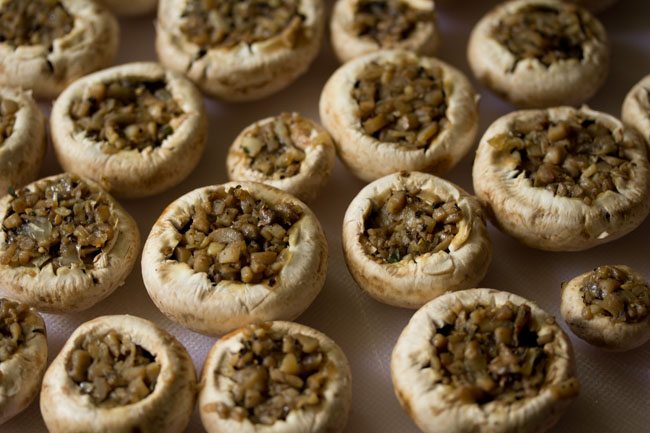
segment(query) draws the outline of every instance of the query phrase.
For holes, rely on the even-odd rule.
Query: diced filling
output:
[[[89,334],[84,336],[70,356],[66,365],[68,375],[75,383],[82,394],[87,395],[95,406],[107,409],[136,403],[144,399],[154,391],[161,368],[153,355],[144,348],[132,341],[130,337],[111,330],[104,335],[98,336]]]
[[[216,283],[225,280],[247,283],[258,283],[263,281],[272,286],[276,285],[278,275],[289,258],[289,237],[291,228],[302,218],[302,210],[292,203],[284,202],[272,204],[256,197],[241,187],[211,192],[209,198],[194,205],[192,218],[180,230],[179,242],[169,257],[179,262],[186,263],[196,272],[206,273],[212,282]]]
[[[44,328],[42,320],[35,314],[30,309],[28,305],[12,301],[4,298],[0,298],[0,364],[8,360],[33,337],[38,334],[44,334]],[[0,385],[2,382],[2,376],[0,373]]]
[[[240,147],[248,157],[248,164],[250,168],[263,174],[268,178],[277,180],[292,177],[299,173],[302,162],[305,158],[305,153],[301,148],[296,146],[297,142],[303,144],[310,143],[316,145],[318,137],[312,142],[312,133],[314,129],[307,120],[287,113],[283,113],[272,121],[256,126],[248,131],[241,141]]]
[[[8,0],[1,5],[0,12],[0,43],[4,43],[14,47],[23,46],[41,45],[51,48],[55,40],[64,36],[70,32],[74,26],[74,19],[59,0]]]
[[[449,252],[449,247],[453,239],[459,231],[458,224],[464,217],[462,211],[455,202],[442,200],[435,197],[422,198],[416,194],[405,190],[394,190],[384,202],[375,203],[365,222],[365,230],[360,239],[362,245],[366,253],[375,260],[384,263],[394,263],[403,260],[412,260],[420,255],[442,251]]]
[[[420,23],[428,23],[433,22],[435,18],[433,10],[428,11],[415,9],[403,0],[390,0],[386,1],[370,0],[359,0],[356,5],[353,23],[354,30],[359,37],[369,37],[383,47],[393,47],[412,36]]]
[[[553,332],[540,334],[541,324],[532,318],[530,306],[525,305],[517,306],[508,301],[505,305],[493,306],[480,305],[470,308],[451,311],[443,326],[436,329],[431,341],[432,353],[430,363],[424,367],[432,369],[435,383],[453,387],[452,400],[465,404],[484,404],[495,401],[507,404],[524,399],[536,396],[547,381],[547,376],[550,360],[553,356],[552,350],[545,349],[545,345],[555,339]],[[548,319],[550,324],[554,324],[553,319]]]
[[[19,105],[14,101],[9,99],[3,98],[0,101],[0,148],[8,138],[12,135],[15,126],[16,114],[19,109]]]
[[[372,62],[361,72],[354,87],[352,95],[358,105],[358,110],[361,127],[365,133],[382,142],[394,143],[410,149],[421,149],[426,150],[431,143],[446,126],[447,97],[443,86],[443,74],[441,68],[425,68],[414,62],[405,62],[401,64]]]
[[[55,270],[62,267],[69,268],[92,269],[96,258],[103,252],[109,251],[117,236],[117,219],[111,203],[105,193],[91,189],[84,181],[73,175],[65,175],[55,179],[37,183],[33,191],[27,188],[15,192],[7,212],[1,222],[5,237],[4,243],[0,247],[0,263],[14,267],[23,266],[42,268],[50,263]]]
[[[217,402],[216,411],[220,417],[241,421],[247,419],[254,424],[271,425],[280,420],[284,421],[291,411],[314,408],[320,405],[324,398],[324,391],[333,366],[322,349],[318,340],[306,335],[280,332],[271,329],[265,325],[250,325],[243,332],[242,348],[237,352],[227,354],[215,372],[218,383],[224,380],[232,384],[230,388],[231,403]]]
[[[164,80],[148,81],[137,79],[121,79],[116,81],[94,83],[85,88],[82,97],[73,101],[70,112],[76,130],[81,131],[92,140],[100,144],[104,153],[113,154],[123,150],[141,150],[161,146],[165,139],[177,129],[183,120],[183,111],[167,88]]]
[[[542,5],[527,5],[513,13],[509,13],[500,20],[493,30],[492,35],[496,41],[508,49],[515,57],[519,61],[527,59],[536,59],[547,67],[558,61],[573,59],[581,61],[584,55],[584,46],[587,42],[597,37],[593,22],[584,11],[573,5],[550,6]]]
[[[595,120],[584,117],[569,118],[561,121],[551,121],[545,116],[540,116],[533,119],[515,121],[508,133],[499,134],[489,140],[489,144],[499,151],[508,155],[516,164],[516,170],[524,173],[534,187],[545,188],[557,196],[580,199],[590,205],[599,195],[608,191],[618,192],[619,188],[632,178],[633,163],[629,158],[625,144],[618,142],[609,128]]]
[[[274,0],[270,1],[256,0],[189,0],[185,9],[181,15],[184,19],[181,30],[189,41],[201,47],[203,51],[213,48],[231,48],[241,43],[250,45],[259,42],[281,35],[291,47],[304,19],[299,10],[300,0]]]
[[[585,306],[583,310],[583,317],[588,320],[602,316],[609,318],[614,322],[629,323],[637,323],[645,320],[648,316],[650,308],[650,287],[647,282],[621,268],[614,266],[600,266],[593,271],[580,289]]]

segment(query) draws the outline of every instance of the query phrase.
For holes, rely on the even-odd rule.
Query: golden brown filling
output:
[[[44,334],[44,330],[43,323],[36,314],[32,313],[28,305],[12,301],[4,298],[0,298],[0,363],[8,360],[25,344],[36,334]],[[2,376],[0,372],[0,383],[2,383]]]
[[[304,18],[299,12],[300,0],[275,0],[271,1],[253,0],[189,0],[182,15],[184,19],[181,29],[190,42],[202,47],[201,55],[205,55],[205,50],[212,48],[231,48],[241,43],[249,44],[264,41],[281,34],[288,44],[292,45]]]
[[[6,43],[13,47],[29,45],[42,45],[50,48],[55,40],[68,34],[74,26],[74,18],[58,0],[9,0],[3,4],[0,10],[0,43]]]
[[[409,38],[417,28],[419,24],[433,22],[435,17],[433,11],[423,11],[412,8],[403,0],[390,0],[386,1],[368,0],[361,0],[356,5],[353,26],[357,36],[371,38],[384,48],[394,46]]]
[[[501,306],[476,306],[469,311],[463,308],[452,311],[442,327],[437,328],[432,340],[432,355],[429,365],[424,366],[433,370],[436,384],[450,385],[455,388],[452,398],[460,403],[469,404],[475,403],[482,404],[497,401],[508,404],[523,399],[536,396],[547,381],[549,362],[553,355],[552,349],[545,349],[546,344],[552,342],[555,337],[552,333],[538,334],[542,325],[532,318],[530,306],[525,305],[517,306],[508,302]],[[549,324],[554,324],[553,319],[549,319]]]
[[[34,191],[24,188],[15,192],[9,208],[2,221],[2,227],[5,237],[4,245],[0,245],[0,263],[11,266],[33,266],[39,269],[50,263],[55,270],[61,267],[88,269],[92,269],[96,258],[103,252],[109,251],[116,237],[117,218],[112,205],[105,193],[91,190],[84,181],[73,175],[67,175],[39,184]]]
[[[283,113],[272,121],[259,125],[248,131],[241,141],[240,145],[245,154],[249,157],[248,162],[249,167],[263,174],[268,178],[279,180],[294,176],[299,173],[301,164],[305,157],[305,152],[295,145],[310,139],[313,128],[304,118],[287,113]]]
[[[404,190],[398,190],[392,192],[386,201],[375,205],[365,221],[365,230],[360,240],[366,253],[379,262],[394,263],[403,260],[411,260],[420,255],[442,251],[449,252],[449,247],[453,239],[459,230],[457,225],[463,218],[463,213],[455,202],[446,202],[441,199],[430,198],[424,200],[415,194]]]
[[[73,101],[70,111],[76,129],[83,132],[92,140],[101,143],[104,153],[113,154],[123,150],[136,150],[141,151],[149,147],[154,148],[160,146],[167,137],[172,134],[182,121],[183,112],[166,87],[166,81],[151,81],[122,79],[106,83],[98,82],[87,87],[82,97]]]
[[[19,109],[19,105],[14,101],[9,99],[3,98],[0,101],[0,146],[2,146],[7,139],[11,136],[14,130],[15,122],[16,118],[16,114]]]
[[[102,336],[86,335],[73,352],[68,360],[66,367],[68,375],[77,385],[81,393],[89,396],[94,405],[103,408],[112,408],[132,404],[142,400],[154,391],[161,367],[152,354],[139,345],[134,343],[130,338],[115,331],[111,331]]]
[[[247,418],[254,424],[272,425],[279,420],[285,420],[291,411],[318,406],[323,399],[324,388],[333,367],[315,338],[300,334],[288,334],[272,330],[267,325],[250,325],[245,329],[241,348],[238,352],[228,354],[215,372],[218,378],[224,378],[235,385],[230,390],[233,404],[217,403],[216,412],[223,418],[229,418],[241,421]]]
[[[524,173],[532,182],[533,186],[546,189],[561,197],[579,198],[589,205],[602,193],[609,191],[618,192],[618,188],[631,179],[634,165],[630,160],[624,143],[618,143],[609,129],[594,119],[579,117],[552,123],[545,115],[526,121],[515,121],[511,128],[510,132],[498,135],[489,140],[490,145],[513,158],[516,163],[516,170]]]
[[[575,59],[581,61],[583,57],[583,45],[597,37],[592,20],[585,13],[575,6],[571,5],[564,5],[559,8],[545,5],[529,5],[502,18],[493,31],[493,37],[504,46],[520,61],[526,59],[536,59],[546,66],[562,60]]]
[[[289,257],[289,232],[292,227],[302,216],[301,210],[293,204],[284,202],[272,204],[256,197],[240,187],[212,192],[208,200],[195,204],[193,216],[184,227],[179,228],[180,240],[170,256],[174,260],[188,264],[196,272],[205,272],[214,283],[226,280],[248,283],[256,283],[264,281],[273,286],[277,283],[276,278]]]
[[[361,125],[367,134],[382,142],[396,143],[411,149],[426,149],[446,125],[447,100],[443,84],[443,74],[440,68],[424,68],[416,63],[408,62],[401,64],[371,62],[360,74],[354,88],[352,95],[358,104]]]
[[[588,320],[598,316],[607,317],[616,322],[631,323],[637,323],[645,320],[648,316],[650,308],[650,286],[640,278],[630,274],[623,269],[613,266],[600,266],[593,271],[580,289],[586,306],[583,310],[583,317]]]

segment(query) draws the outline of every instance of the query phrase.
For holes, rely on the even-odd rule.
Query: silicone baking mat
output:
[[[346,433],[418,433],[417,429],[399,405],[393,393],[389,370],[391,349],[413,311],[384,306],[361,293],[346,269],[341,250],[341,221],[349,202],[364,185],[338,164],[326,191],[311,205],[326,231],[330,248],[329,269],[326,284],[318,298],[298,321],[323,331],[339,343],[350,360],[353,373],[353,403]],[[552,432],[557,433],[644,433],[650,431],[650,344],[626,353],[609,353],[593,348],[572,336],[576,353],[582,392]],[[629,264],[650,279],[650,218],[631,235],[609,244],[581,253],[547,253],[527,248],[490,227],[494,248],[494,260],[482,285],[517,293],[535,301],[543,308],[559,317],[559,283],[601,264]],[[210,131],[207,149],[197,170],[179,186],[152,198],[123,202],[127,210],[137,219],[143,238],[166,205],[187,191],[204,185],[221,183],[227,180],[224,163],[227,148],[241,129],[258,119],[285,111],[297,111],[317,119],[320,89],[338,64],[326,42],[321,53],[307,74],[284,91],[261,101],[242,104],[227,104],[206,100],[209,115]],[[650,2],[642,0],[623,0],[600,15],[610,35],[613,55],[611,73],[601,92],[589,103],[593,108],[618,115],[626,92],[646,74],[650,74]],[[50,360],[56,355],[67,338],[80,323],[100,315],[128,313],[153,320],[177,336],[191,354],[198,372],[209,349],[216,339],[191,332],[167,320],[149,300],[137,266],[124,285],[103,302],[87,311],[71,315],[46,315]],[[438,5],[440,28],[444,42],[438,56],[469,74],[465,53],[469,33],[474,23],[496,2],[480,0],[448,0]],[[153,16],[122,21],[121,48],[117,63],[141,60],[155,60]],[[1,433],[46,433],[36,400],[27,410],[0,428]],[[477,85],[481,98],[481,134],[492,121],[514,108]],[[470,191],[473,150],[447,177]],[[50,148],[42,175],[56,174],[60,169]],[[196,412],[187,432],[203,432],[200,420]]]

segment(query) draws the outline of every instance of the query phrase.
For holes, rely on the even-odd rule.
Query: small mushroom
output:
[[[433,56],[439,45],[439,34],[436,22],[435,7],[433,2],[417,0],[392,0],[384,1],[362,0],[338,0],[334,6],[330,23],[332,45],[337,56],[342,63],[357,57],[382,49],[402,49],[415,52],[421,55]]]
[[[168,206],[155,223],[145,244],[142,259],[143,280],[151,298],[159,309],[171,319],[193,330],[211,335],[222,334],[250,323],[270,320],[295,318],[308,307],[323,287],[327,265],[327,243],[319,222],[307,206],[286,192],[256,182],[233,182],[197,189],[181,197]]]
[[[608,73],[610,52],[606,31],[601,23],[591,14],[581,7],[557,0],[516,0],[498,5],[478,22],[471,34],[468,49],[468,57],[471,69],[479,81],[517,106],[535,108],[542,108],[561,105],[579,105],[592,97],[604,83]]]
[[[401,404],[421,430],[426,433],[453,433],[487,431],[494,433],[518,432],[541,433],[554,425],[579,392],[580,386],[575,376],[575,361],[570,340],[551,316],[532,302],[514,294],[490,289],[471,289],[444,294],[428,303],[415,313],[400,336],[393,350],[391,362],[391,372],[395,393]]]
[[[650,75],[645,77],[631,89],[625,99],[622,109],[622,119],[624,123],[636,129],[642,134],[650,147]]]
[[[199,402],[200,415],[205,429],[210,433],[224,432],[228,431],[278,433],[300,432],[305,433],[341,433],[345,427],[351,402],[351,374],[349,364],[342,350],[327,336],[311,328],[296,323],[276,321],[247,326],[234,331],[223,337],[212,347],[205,362],[201,379]]]
[[[460,290],[475,286],[486,274],[491,258],[491,243],[486,226],[486,218],[478,200],[454,184],[432,175],[415,172],[401,172],[384,177],[366,186],[351,202],[345,214],[343,225],[343,248],[347,266],[358,285],[375,299],[388,304],[408,308],[417,308],[447,291]]]
[[[190,81],[180,74],[165,70],[157,63],[139,62],[117,66],[95,73],[78,80],[67,88],[54,103],[50,121],[53,145],[59,161],[66,170],[94,180],[115,196],[132,198],[154,195],[170,188],[185,179],[199,162],[207,139],[207,121],[201,94]]]
[[[37,395],[47,364],[48,352],[45,325],[42,318],[36,310],[27,305],[4,298],[0,298],[0,426],[27,407]]]
[[[179,433],[185,430],[193,412],[196,395],[196,377],[192,361],[184,347],[171,335],[150,321],[137,317],[125,315],[99,317],[83,324],[74,331],[46,372],[41,390],[40,407],[43,418],[50,433],[83,433],[153,431],[161,433]]]
[[[335,163],[335,150],[331,136],[319,124],[296,113],[285,113],[256,122],[244,129],[235,140],[229,150],[226,163],[230,179],[236,181],[254,181],[261,182],[288,192],[305,201],[313,200],[329,180]]]
[[[281,0],[273,2],[258,0],[245,0],[224,2],[196,0],[160,0],[156,30],[156,49],[160,60],[166,68],[185,74],[205,93],[216,98],[231,101],[247,101],[259,99],[277,92],[284,88],[304,74],[319,52],[324,25],[324,8],[322,0]]]
[[[650,340],[650,286],[639,273],[624,265],[609,265],[600,267],[576,277],[562,285],[561,312],[564,319],[576,335],[590,344],[609,350],[622,351],[636,348]]]

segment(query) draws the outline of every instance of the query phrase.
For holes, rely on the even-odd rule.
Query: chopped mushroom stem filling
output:
[[[186,263],[196,272],[207,273],[208,277],[215,283],[226,280],[248,283],[258,283],[264,281],[273,287],[277,282],[277,277],[289,257],[289,233],[294,224],[298,222],[302,216],[301,210],[295,205],[285,202],[272,204],[256,197],[239,186],[226,191],[213,191],[207,201],[203,201],[194,205],[192,218],[180,230],[180,241],[170,254],[170,258],[179,262]]]
[[[553,332],[540,334],[541,324],[532,318],[530,306],[524,305],[518,306],[508,302],[501,306],[475,306],[468,310],[461,306],[451,312],[444,326],[437,328],[431,341],[432,347],[432,355],[428,364],[423,368],[432,368],[435,383],[454,387],[452,399],[464,404],[484,404],[495,401],[508,404],[530,397],[534,397],[546,383],[550,359],[553,357],[552,348],[548,353],[545,345],[555,340]],[[547,324],[555,324],[554,320],[550,317]]]
[[[365,133],[382,142],[394,143],[410,149],[419,149],[426,150],[432,142],[446,126],[447,99],[443,83],[443,71],[439,68],[425,68],[413,62],[406,62],[402,64],[372,62],[366,66],[360,74],[352,92],[352,96],[358,104],[358,109],[360,124]]]
[[[77,131],[81,131],[92,140],[101,144],[103,153],[113,154],[123,150],[141,150],[161,146],[165,139],[175,131],[183,120],[183,112],[168,89],[165,80],[149,81],[134,79],[122,79],[109,82],[99,82],[92,84],[85,89],[82,97],[73,101],[70,112]]]
[[[390,196],[382,203],[376,203],[366,219],[364,232],[360,240],[366,253],[378,262],[385,263],[394,263],[403,260],[411,260],[420,255],[442,251],[449,252],[449,247],[453,239],[459,231],[458,224],[464,217],[462,211],[455,202],[446,202],[442,199],[430,198],[424,200],[417,195],[405,190],[397,190],[391,192]]]
[[[356,5],[353,23],[354,30],[358,36],[371,38],[383,47],[389,47],[394,46],[411,37],[420,23],[434,22],[434,11],[424,11],[415,9],[403,0],[390,0],[386,1],[370,0],[360,0]]]
[[[201,47],[204,55],[206,49],[215,48],[231,48],[243,43],[250,45],[259,42],[264,41],[282,34],[288,45],[293,46],[298,29],[302,26],[304,18],[299,12],[300,0],[274,0],[270,1],[256,0],[189,0],[183,14],[185,21],[181,26],[181,30],[189,41]]]
[[[3,98],[0,102],[0,148],[8,138],[12,135],[15,126],[16,114],[19,109],[19,105],[16,102],[9,99]]]
[[[74,26],[74,19],[59,0],[10,0],[3,3],[0,9],[0,43],[4,43],[14,47],[22,46],[41,45],[51,48],[55,40],[64,36],[70,32]]]
[[[0,248],[0,263],[14,267],[23,266],[32,266],[40,269],[49,264],[56,270],[62,267],[87,269],[92,269],[96,258],[103,252],[108,252],[117,236],[117,218],[105,193],[91,190],[84,181],[73,175],[67,175],[49,181],[44,186],[42,182],[34,192],[24,188],[16,192],[2,221],[2,229],[5,239]]]
[[[573,118],[557,122],[552,122],[543,116],[534,119],[514,122],[510,132],[497,135],[489,140],[489,144],[513,160],[516,165],[515,170],[522,172],[530,179],[534,187],[545,188],[557,196],[580,199],[589,205],[601,194],[609,191],[618,192],[631,178],[634,164],[628,157],[625,143],[618,143],[612,133],[607,127],[595,120],[583,117]]]
[[[526,59],[536,59],[547,67],[558,61],[573,59],[582,61],[584,54],[584,45],[595,38],[597,33],[593,22],[584,11],[573,5],[564,5],[560,7],[556,7],[541,5],[529,5],[503,17],[493,30],[492,36],[515,56],[517,62]]]
[[[249,167],[263,174],[268,178],[276,179],[284,179],[294,176],[299,173],[302,162],[305,158],[305,152],[300,148],[296,146],[297,142],[311,141],[311,135],[314,130],[308,122],[301,118],[287,113],[283,113],[272,121],[259,125],[248,131],[241,141],[240,146],[248,158]]]
[[[66,365],[67,374],[77,385],[80,392],[89,396],[94,405],[103,408],[112,408],[136,403],[144,399],[154,391],[161,368],[154,356],[141,346],[133,342],[129,336],[121,334],[115,331],[111,331],[102,336],[86,335],[71,354]]]
[[[12,301],[4,298],[0,298],[0,363],[9,360],[24,345],[36,334],[44,334],[44,329],[41,322],[35,314],[31,312],[28,305]],[[0,383],[2,383],[2,376],[0,373]]]
[[[247,419],[254,424],[272,425],[279,420],[285,420],[291,411],[319,406],[324,398],[324,389],[333,366],[321,348],[317,339],[309,336],[300,334],[290,335],[272,330],[268,325],[249,325],[245,330],[241,350],[226,356],[215,372],[217,376],[217,383],[222,383],[222,378],[228,383],[232,383],[231,393],[232,403],[218,402],[216,409],[220,417],[234,419],[240,421]]]
[[[632,323],[637,323],[645,320],[648,316],[650,308],[650,287],[647,282],[615,266],[600,266],[593,271],[580,289],[585,306],[582,313],[585,319],[590,320],[597,316],[609,317],[613,322]]]

